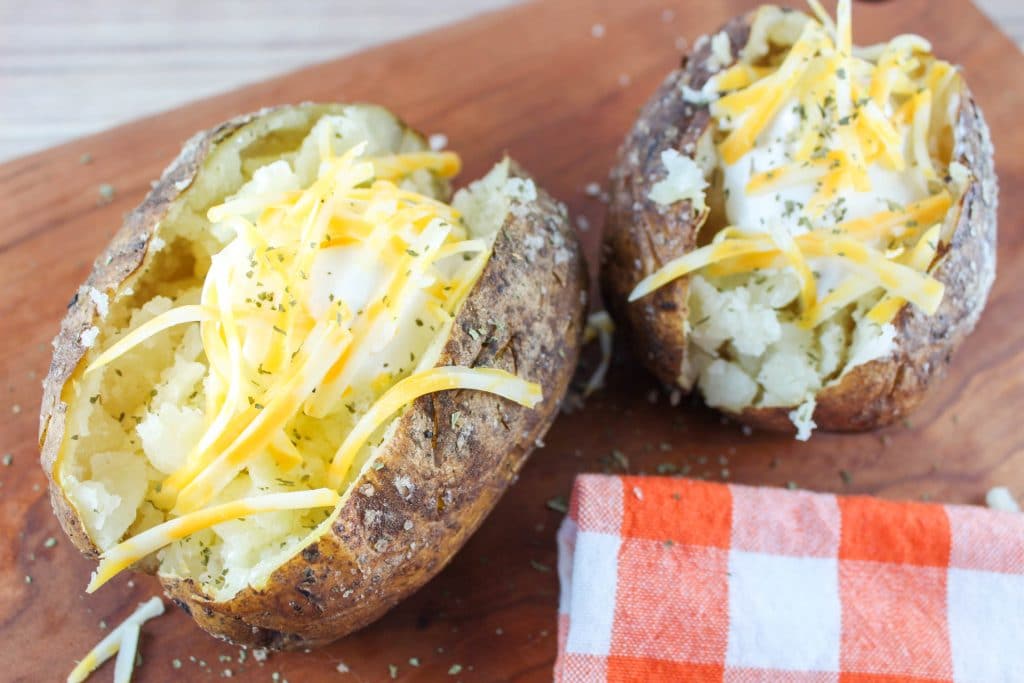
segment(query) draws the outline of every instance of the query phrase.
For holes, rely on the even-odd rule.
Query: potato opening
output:
[[[86,358],[63,392],[70,409],[56,477],[106,562],[127,564],[140,559],[165,575],[193,578],[218,601],[265,581],[271,572],[326,530],[360,472],[370,465],[410,399],[429,391],[465,386],[494,392],[525,403],[538,401],[536,385],[483,370],[434,368],[456,313],[486,264],[496,235],[514,204],[536,197],[532,181],[511,177],[507,160],[449,200],[447,179],[457,168],[457,157],[429,152],[423,140],[387,112],[374,106],[304,105],[259,116],[214,145],[191,185],[181,193],[151,238],[144,264],[114,292],[89,292],[105,304]],[[295,235],[295,225],[314,236],[307,247]],[[392,225],[383,237],[375,226]]]
[[[712,120],[691,159],[670,151],[663,158],[668,175],[650,193],[661,204],[689,198],[701,224],[697,250],[665,266],[636,287],[632,300],[676,277],[689,276],[686,359],[678,380],[684,388],[697,387],[708,404],[734,413],[753,408],[786,407],[801,439],[810,437],[817,394],[860,365],[893,354],[899,341],[892,320],[906,304],[934,313],[943,295],[943,286],[930,275],[954,230],[967,175],[953,147],[963,82],[955,68],[931,55],[929,43],[916,36],[901,36],[879,45],[859,49],[850,43],[850,2],[840,2],[836,21],[766,6],[757,11],[746,46],[736,56],[724,31],[710,38],[712,76],[700,88],[683,86],[683,98],[710,108]]]

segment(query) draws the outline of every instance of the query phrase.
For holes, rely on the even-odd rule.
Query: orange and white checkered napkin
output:
[[[606,681],[954,682],[1024,682],[1024,516],[971,507],[847,497],[668,478],[583,475],[576,480],[569,513],[559,533],[559,572],[562,585],[559,620],[559,651],[554,677],[561,682]]]

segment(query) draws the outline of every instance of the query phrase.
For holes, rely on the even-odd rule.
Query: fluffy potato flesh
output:
[[[539,387],[502,371],[434,367],[455,315],[482,270],[514,200],[529,200],[537,194],[532,181],[510,177],[507,160],[447,203],[447,178],[459,169],[457,156],[427,151],[422,141],[381,108],[357,106],[285,109],[261,116],[217,144],[151,237],[145,263],[114,292],[91,292],[104,319],[88,332],[89,354],[63,392],[68,408],[65,437],[53,474],[103,559],[93,587],[139,559],[164,576],[193,579],[211,597],[225,601],[247,586],[259,586],[271,572],[328,529],[355,479],[394,430],[396,412],[423,393],[457,387],[489,391],[531,406],[540,398]]]
[[[905,304],[934,314],[945,289],[929,272],[950,242],[970,173],[951,156],[963,82],[957,70],[933,56],[925,39],[906,35],[866,49],[852,46],[849,2],[839,2],[836,22],[822,13],[816,18],[766,5],[754,15],[746,45],[733,47],[725,31],[710,38],[709,79],[699,90],[684,86],[682,97],[696,106],[708,106],[710,124],[689,157],[670,149],[662,154],[664,177],[651,188],[649,199],[665,207],[688,205],[700,230],[697,249],[667,264],[640,282],[629,297],[634,301],[678,277],[689,275],[686,358],[677,381],[686,389],[698,388],[708,404],[738,414],[749,408],[791,408],[789,416],[802,440],[811,436],[816,395],[865,363],[892,355],[899,341],[893,319]]]

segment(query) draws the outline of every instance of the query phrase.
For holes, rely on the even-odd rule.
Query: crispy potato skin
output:
[[[711,75],[705,66],[711,51],[706,41],[672,73],[646,105],[622,147],[611,175],[611,198],[605,232],[601,281],[605,301],[632,339],[641,361],[663,382],[675,386],[685,357],[686,342],[682,327],[687,311],[688,278],[681,278],[630,305],[627,295],[644,276],[695,247],[699,224],[691,215],[688,201],[666,210],[647,198],[653,184],[664,175],[659,155],[668,148],[693,157],[694,143],[711,123],[707,107],[685,103],[679,90],[684,83],[698,90]],[[955,351],[976,326],[995,277],[996,253],[997,182],[988,127],[969,90],[964,86],[954,137],[953,157],[970,170],[974,178],[952,210],[959,212],[951,241],[932,268],[932,273],[947,289],[938,311],[930,316],[910,305],[904,306],[895,318],[897,349],[893,355],[858,366],[818,393],[814,419],[819,428],[832,431],[858,431],[878,428],[904,418],[921,402],[930,387],[943,376]],[[778,431],[795,431],[788,414],[795,406],[747,409],[733,416],[750,425]],[[753,13],[733,19],[722,28],[729,35],[734,56],[746,44]]]
[[[44,381],[40,415],[39,437],[42,467],[48,479],[51,503],[63,529],[79,550],[88,557],[97,558],[100,554],[59,484],[54,479],[55,467],[64,437],[67,406],[63,394],[66,384],[77,371],[88,349],[81,343],[81,334],[91,327],[98,316],[95,303],[86,293],[91,286],[102,292],[114,290],[143,264],[151,237],[173,202],[192,181],[211,147],[265,111],[235,118],[209,130],[197,134],[187,141],[179,155],[165,170],[160,179],[140,205],[130,213],[103,253],[95,261],[91,273],[70,301],[59,332],[53,342],[54,351],[47,376]]]
[[[437,365],[498,367],[542,384],[544,399],[534,410],[492,395],[470,391],[440,392],[417,399],[400,417],[394,437],[384,445],[377,461],[382,467],[369,469],[357,480],[330,530],[272,573],[264,588],[248,588],[227,601],[216,602],[194,580],[160,576],[165,592],[211,634],[241,644],[283,649],[312,647],[343,636],[375,620],[438,573],[489,513],[554,419],[577,363],[586,307],[587,277],[582,253],[564,207],[538,188],[538,199],[525,203],[517,201],[496,239],[493,253],[479,280],[460,311]],[[140,207],[131,214],[93,270],[84,287],[113,288],[143,264],[149,238],[175,198],[194,177],[212,146],[264,112],[238,118],[192,138]],[[45,385],[40,427],[43,466],[50,480],[51,501],[64,529],[83,553],[94,558],[99,554],[52,473],[62,441],[67,407],[60,396],[64,385],[73,376],[86,352],[78,338],[94,322],[94,304],[82,289],[72,302],[55,343],[54,358]],[[542,236],[543,244],[523,252],[527,236]],[[529,177],[514,164],[514,175]]]
[[[682,325],[687,317],[688,278],[679,278],[640,300],[628,304],[628,295],[640,280],[673,259],[695,248],[699,226],[687,201],[666,208],[648,198],[653,184],[665,174],[660,155],[671,148],[693,157],[698,140],[711,123],[708,109],[685,102],[680,89],[684,83],[698,90],[713,74],[704,67],[710,55],[710,45],[705,41],[690,58],[684,58],[681,68],[672,71],[643,108],[618,153],[618,159],[610,174],[610,198],[603,238],[601,281],[603,299],[629,339],[631,345],[641,362],[664,383],[676,385],[687,347]],[[750,30],[745,19],[734,19],[724,28],[729,34],[735,50],[746,42]]]

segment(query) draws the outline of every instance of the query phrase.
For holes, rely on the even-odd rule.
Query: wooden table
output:
[[[159,588],[151,578],[122,576],[93,596],[82,593],[94,564],[83,559],[63,536],[50,510],[36,442],[39,383],[50,357],[49,344],[68,299],[125,212],[138,203],[188,134],[238,113],[281,101],[347,99],[381,101],[427,132],[444,132],[465,160],[464,179],[476,177],[506,150],[592,227],[581,234],[593,270],[604,206],[584,188],[604,181],[618,144],[637,110],[679,58],[679,36],[690,41],[756,2],[733,0],[682,6],[669,16],[663,0],[552,0],[520,7],[229,93],[0,166],[0,458],[0,503],[0,680],[59,681],[104,632]],[[928,34],[939,52],[961,63],[992,128],[1001,185],[999,276],[978,329],[955,358],[950,373],[906,424],[862,436],[818,434],[806,445],[783,435],[744,432],[694,403],[673,406],[621,347],[607,388],[590,399],[585,410],[562,416],[479,532],[436,579],[377,623],[353,636],[311,653],[275,654],[265,664],[205,635],[177,608],[145,626],[137,681],[218,680],[228,668],[236,680],[269,681],[273,672],[290,681],[388,681],[392,665],[399,680],[549,681],[555,650],[556,575],[554,533],[563,516],[545,502],[568,493],[576,472],[607,470],[654,473],[660,465],[688,466],[691,475],[762,485],[794,484],[814,490],[978,504],[994,484],[1024,494],[1024,384],[1024,225],[1024,129],[1018,124],[1024,95],[1016,75],[1024,72],[1024,55],[966,0],[901,0],[855,4],[857,32],[866,43],[909,30]],[[108,204],[98,191],[104,183],[117,190]],[[336,673],[340,662],[352,670],[347,677]],[[96,679],[110,680],[110,665]]]
[[[276,0],[250,0],[243,5],[236,0],[206,0],[185,12],[179,0],[106,0],[102,2],[69,2],[65,0],[0,0],[0,139],[0,161],[43,148],[316,62],[333,58],[514,3],[521,0],[431,0],[428,11],[420,0],[306,0],[284,4]],[[976,0],[976,4],[1019,44],[1024,44],[1024,3],[1019,0]],[[698,0],[664,0],[665,8],[699,4]],[[803,0],[788,0],[797,7]]]

